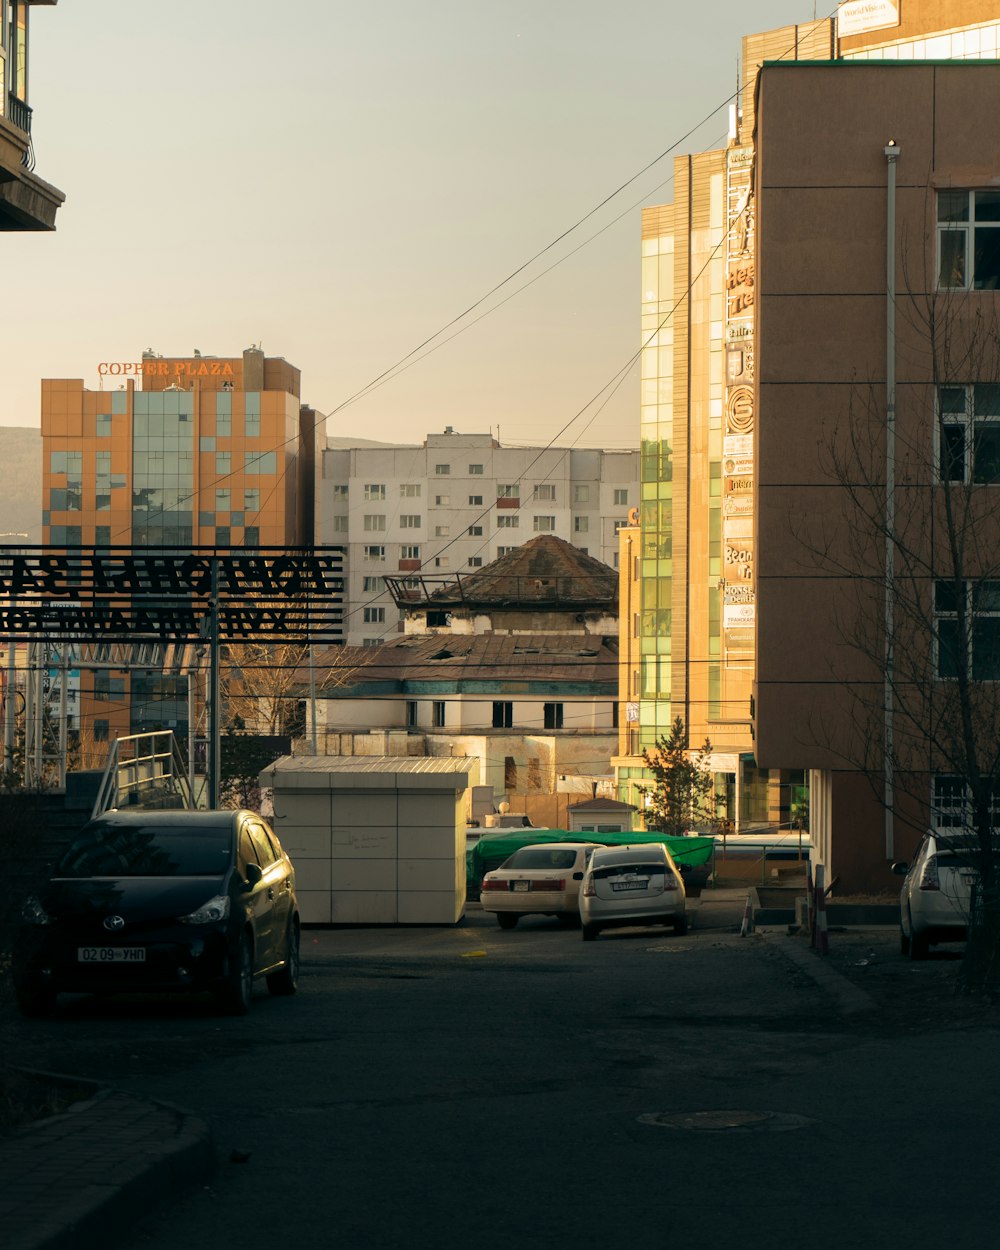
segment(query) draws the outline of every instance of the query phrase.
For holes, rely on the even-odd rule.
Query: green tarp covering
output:
[[[672,837],[657,833],[631,832],[573,833],[565,830],[545,829],[516,829],[493,834],[484,834],[467,855],[467,880],[470,890],[474,888],[478,893],[484,874],[497,868],[520,847],[557,842],[595,843],[606,846],[664,843],[675,861],[682,870],[706,865],[711,859],[714,847],[714,839],[706,837]]]

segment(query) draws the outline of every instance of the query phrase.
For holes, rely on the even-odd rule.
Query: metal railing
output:
[[[91,814],[94,818],[111,809],[126,807],[168,808],[190,810],[195,807],[185,763],[172,730],[161,730],[120,737],[112,744],[103,779]]]
[[[28,145],[22,157],[22,164],[31,172],[35,166],[35,159],[31,135],[32,110],[29,105],[12,92],[8,92],[7,99],[7,116],[9,121],[28,135]]]

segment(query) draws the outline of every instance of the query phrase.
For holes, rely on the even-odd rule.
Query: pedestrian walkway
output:
[[[164,1103],[141,1100],[117,1090],[97,1090],[93,1098],[73,1105],[67,1112],[25,1128],[0,1143],[0,1244],[7,1250],[84,1250],[104,1244],[160,1201],[211,1172],[214,1158],[209,1125],[182,1109]]]

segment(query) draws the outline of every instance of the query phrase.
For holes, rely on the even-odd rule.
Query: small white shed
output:
[[[284,756],[260,774],[260,786],[273,789],[274,829],[294,863],[301,916],[305,924],[455,924],[464,914],[466,895],[465,793],[469,784],[468,773],[457,760],[442,758]]]

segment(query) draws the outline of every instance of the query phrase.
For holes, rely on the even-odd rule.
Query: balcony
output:
[[[10,122],[28,135],[28,144],[21,158],[21,163],[30,171],[34,169],[35,160],[31,138],[31,127],[32,109],[13,92],[9,92],[7,99],[7,116]]]

